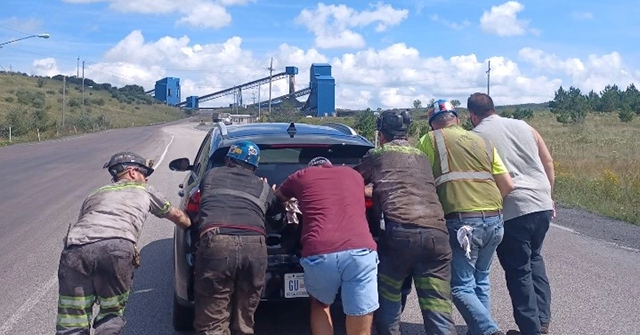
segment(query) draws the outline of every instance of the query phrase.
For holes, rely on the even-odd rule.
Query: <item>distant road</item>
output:
[[[2,189],[0,197],[0,265],[2,270],[0,278],[0,335],[16,335],[53,334],[55,325],[57,286],[56,274],[63,238],[69,223],[76,219],[83,199],[92,190],[110,182],[108,173],[102,167],[112,153],[123,150],[131,150],[159,160],[168,146],[166,154],[150,182],[177,204],[177,185],[183,180],[184,174],[169,171],[167,165],[172,158],[185,157],[192,159],[205,133],[191,128],[198,123],[181,123],[176,125],[123,129],[59,141],[0,148],[0,182]],[[560,209],[556,225],[552,227],[544,249],[553,291],[553,311],[552,334],[637,334],[640,327],[640,284],[640,253],[633,248],[640,248],[640,227],[605,219],[576,210]],[[128,322],[125,334],[149,335],[176,334],[171,325],[172,293],[172,223],[149,216],[141,240],[142,266],[135,274],[133,292],[126,311]],[[306,307],[298,306],[261,308],[258,314],[257,334],[292,335],[309,334]],[[492,276],[493,312],[501,327],[506,330],[514,327],[501,268],[496,260]],[[417,302],[413,294],[403,317],[403,334],[424,334]],[[455,316],[461,335],[466,332],[462,318]]]

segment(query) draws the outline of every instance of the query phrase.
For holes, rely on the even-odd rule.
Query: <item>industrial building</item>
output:
[[[271,99],[271,105],[276,106],[284,101],[295,101],[303,114],[318,116],[335,116],[335,79],[331,76],[331,64],[321,63],[313,63],[310,68],[309,85],[302,89],[295,91],[295,77],[298,73],[298,67],[287,66],[283,72],[275,74],[202,96],[190,96],[181,101],[180,79],[172,77],[164,78],[156,82],[155,88],[145,93],[153,94],[156,99],[161,101],[168,105],[194,110],[211,109],[211,108],[200,107],[201,103],[209,101],[225,96],[234,95],[236,104],[248,108],[266,108],[269,104],[269,100],[258,99],[257,103],[243,104],[242,92],[277,80],[288,79],[289,87],[288,94]],[[298,97],[308,96],[307,100],[303,102],[297,101]]]

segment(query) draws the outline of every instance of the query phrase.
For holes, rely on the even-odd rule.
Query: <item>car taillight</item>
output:
[[[365,200],[365,205],[367,209],[369,209],[373,208],[373,202],[372,198],[366,197]]]
[[[186,208],[186,212],[195,216],[198,212],[199,210],[201,194],[198,188],[194,193],[190,195]]]

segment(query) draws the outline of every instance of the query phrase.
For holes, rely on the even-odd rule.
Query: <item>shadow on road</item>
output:
[[[173,240],[169,238],[152,242],[140,250],[141,256],[141,267],[135,272],[133,288],[125,313],[127,319],[124,334],[129,335],[190,335],[194,332],[178,332],[173,329],[172,322],[173,294]],[[310,334],[309,323],[309,302],[266,303],[261,303],[256,313],[256,325],[255,330],[257,335],[297,335]],[[332,309],[336,335],[344,335],[344,315],[339,307]]]

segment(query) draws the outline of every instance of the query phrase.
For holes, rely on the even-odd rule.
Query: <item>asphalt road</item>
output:
[[[110,182],[108,173],[101,168],[112,153],[122,150],[132,150],[162,161],[149,182],[177,203],[179,199],[177,185],[184,179],[184,174],[169,171],[168,164],[171,159],[182,157],[193,158],[204,133],[193,129],[194,123],[117,130],[60,141],[0,148],[0,182],[3,186],[0,199],[0,334],[54,334],[57,300],[57,285],[56,274],[63,238],[69,223],[76,219],[84,197],[94,189]],[[552,334],[640,334],[640,284],[640,251],[640,228],[575,210],[561,209],[549,234],[544,250],[553,291],[553,311]],[[140,241],[142,265],[135,275],[133,291],[126,312],[128,322],[124,334],[176,334],[171,325],[172,293],[172,245],[173,225],[168,221],[149,216]],[[261,334],[294,335],[309,334],[306,305],[264,305],[258,310],[256,333]],[[492,311],[503,330],[516,328],[500,265],[496,260],[492,273]],[[412,294],[403,317],[403,334],[424,334],[416,296]],[[455,315],[460,335],[467,331],[463,320]]]

